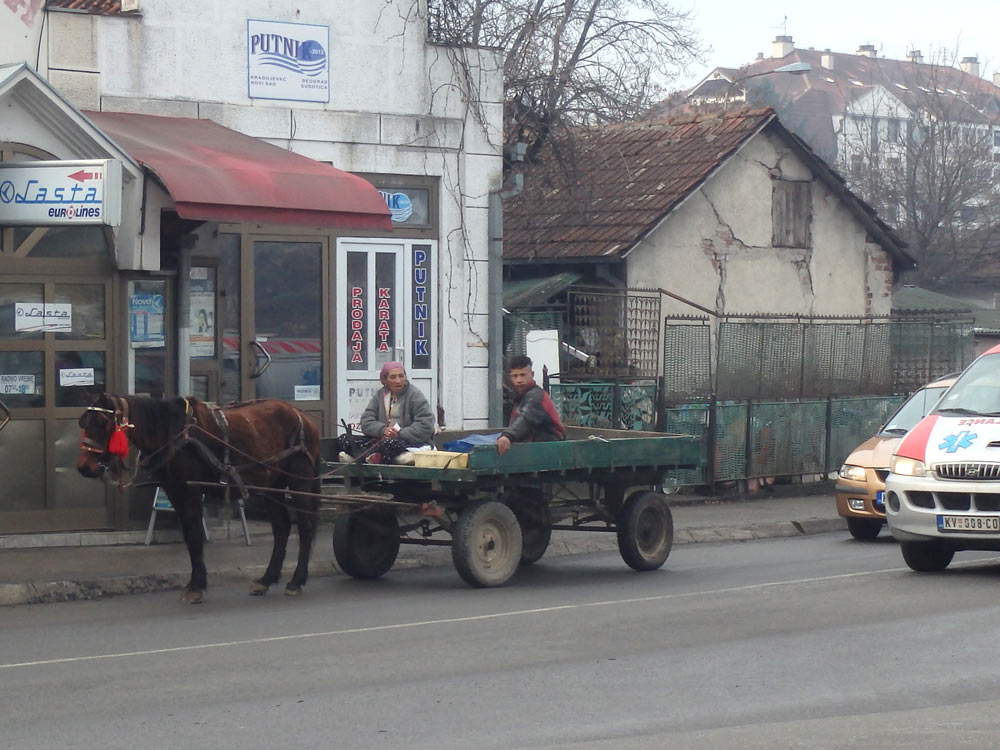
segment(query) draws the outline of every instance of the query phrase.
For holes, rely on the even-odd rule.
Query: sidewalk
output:
[[[0,605],[43,603],[96,598],[113,595],[180,589],[187,581],[190,571],[187,553],[177,532],[157,532],[156,543],[144,546],[145,531],[112,533],[0,536]],[[690,495],[670,496],[675,528],[674,545],[794,536],[846,530],[845,522],[837,516],[832,493],[832,482],[778,487],[773,494],[762,493],[722,498],[700,498]],[[204,548],[210,586],[238,585],[262,574],[272,548],[268,522],[250,520],[251,546],[245,544],[239,519],[229,524],[228,533],[223,521],[208,526],[213,540]],[[546,557],[617,550],[615,534],[555,531]],[[452,564],[449,547],[402,546],[395,569]],[[331,524],[321,526],[310,565],[310,580],[341,574],[333,558]],[[285,562],[286,580],[294,564],[298,541],[293,532]]]

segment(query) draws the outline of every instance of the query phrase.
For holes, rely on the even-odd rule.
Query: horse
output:
[[[294,406],[278,399],[263,399],[219,408],[194,398],[159,399],[98,394],[78,420],[83,431],[77,468],[84,477],[99,478],[109,474],[121,483],[130,444],[140,451],[139,465],[164,489],[176,512],[191,562],[191,576],[180,597],[187,603],[202,603],[207,585],[202,524],[204,488],[187,482],[227,482],[245,496],[247,486],[268,487],[264,494],[273,534],[272,555],[263,575],[251,583],[251,595],[262,595],[279,580],[291,527],[290,508],[295,508],[299,545],[297,566],[284,591],[288,595],[300,595],[308,576],[308,564],[319,520],[319,431],[311,419]]]

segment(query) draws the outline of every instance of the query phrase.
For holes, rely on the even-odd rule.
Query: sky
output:
[[[796,48],[830,49],[835,52],[854,53],[861,44],[873,44],[880,57],[903,59],[910,48],[921,50],[927,62],[932,51],[948,51],[950,59],[957,51],[958,57],[978,56],[982,75],[987,78],[1000,67],[1000,35],[996,32],[1000,16],[1000,0],[958,0],[949,3],[938,0],[797,0],[674,0],[676,10],[692,10],[694,28],[705,45],[714,48],[706,55],[704,64],[694,64],[675,84],[675,88],[686,88],[696,83],[715,67],[737,67],[752,61],[760,51],[768,58],[775,35],[786,33],[793,37]]]

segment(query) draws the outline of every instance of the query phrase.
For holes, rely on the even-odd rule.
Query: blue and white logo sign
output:
[[[325,102],[329,102],[329,26],[257,20],[248,20],[248,96],[254,98]]]
[[[409,196],[401,192],[393,192],[379,191],[391,213],[391,220],[396,223],[402,223],[407,221],[413,213],[413,207]]]
[[[80,224],[118,226],[120,222],[121,196],[121,163],[114,160],[85,160],[81,161],[43,161],[8,163],[0,165],[0,225],[31,225],[42,226]]]

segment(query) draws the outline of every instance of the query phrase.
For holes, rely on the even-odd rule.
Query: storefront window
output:
[[[32,340],[43,338],[43,331],[32,327],[25,318],[25,305],[32,304],[38,304],[43,302],[43,288],[41,284],[28,284],[0,283],[0,339]]]
[[[55,388],[56,406],[61,407],[87,406],[96,395],[106,391],[106,378],[105,353],[101,351],[58,351],[55,358]]]
[[[308,242],[269,242],[259,241],[254,244],[256,339],[270,355],[272,360],[267,370],[257,380],[257,395],[262,398],[271,397],[295,401],[313,401],[322,399],[322,359],[321,244]]]
[[[0,397],[9,408],[31,408],[44,406],[45,400],[44,363],[44,353],[39,351],[24,352],[20,351],[0,351]]]
[[[131,394],[161,397],[166,393],[167,373],[166,324],[165,314],[166,280],[137,280],[128,282],[129,326],[129,351],[132,389]]]
[[[31,258],[88,258],[109,256],[109,245],[103,226],[53,226],[48,228],[44,235],[29,253]]]
[[[0,513],[40,510],[45,506],[45,424],[44,420],[24,419],[14,419],[6,426],[0,438],[0,478]],[[8,397],[4,395],[3,400],[9,404]],[[25,470],[25,467],[34,467],[34,470]],[[78,445],[79,427],[76,431]],[[91,480],[93,485],[101,485]],[[0,354],[1,363],[4,354]]]
[[[219,265],[205,269],[210,272],[214,292],[215,326],[221,329],[222,362],[218,380],[218,400],[223,403],[240,401],[240,370],[241,362],[240,339],[241,333],[240,318],[241,283],[240,249],[241,239],[239,234],[218,232],[216,224],[205,224],[194,233],[195,243],[192,252],[193,257],[215,259]],[[203,287],[199,288],[196,280],[192,277],[192,291],[206,291]],[[193,349],[191,358],[197,362],[199,357]],[[196,301],[192,298],[192,316],[197,314],[194,308]],[[192,388],[200,387],[198,383],[192,382]],[[206,381],[203,387],[209,387]],[[196,331],[194,324],[191,330]],[[206,364],[203,358],[200,363]]]
[[[216,268],[195,266],[190,269],[190,358],[195,359],[214,359],[216,355]]]
[[[105,286],[98,284],[56,284],[54,295],[50,302],[62,305],[70,305],[71,319],[71,331],[57,331],[54,336],[58,339],[93,340],[103,340],[105,336]]]

